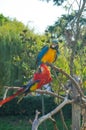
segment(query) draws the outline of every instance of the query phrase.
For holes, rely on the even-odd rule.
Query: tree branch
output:
[[[37,111],[39,110],[36,110],[36,115],[34,120],[32,124],[32,130],[37,130],[38,126],[38,121],[39,123],[38,119],[38,115],[41,113]]]
[[[76,25],[76,29],[75,42],[78,40],[79,34],[79,26],[80,18],[85,7],[86,1],[86,0],[83,0],[83,3],[81,9],[80,8],[76,17],[77,20]]]
[[[59,130],[56,123],[56,120],[51,117],[50,116],[50,120],[53,122],[54,126],[54,130]]]
[[[20,87],[13,87],[15,86],[11,87],[5,86],[6,89],[4,94],[3,99],[5,99],[7,95],[8,90],[20,89]]]
[[[59,95],[55,93],[50,91],[37,89],[36,92],[41,94],[45,94],[53,96],[64,100],[65,97]]]
[[[81,89],[80,86],[72,76],[68,74],[64,71],[61,69],[57,67],[52,65],[52,64],[47,63],[48,65],[56,71],[58,71],[64,75],[69,79],[70,79],[75,86],[77,90],[82,97],[86,98],[84,95],[84,94]]]
[[[65,127],[65,130],[68,130],[67,126],[65,122],[62,110],[60,110],[61,119],[64,127]]]
[[[50,117],[51,117],[55,114],[62,108],[67,104],[69,104],[73,102],[73,100],[70,100],[66,98],[65,99],[62,103],[49,113],[43,116],[38,119],[36,118],[33,122],[32,126],[32,130],[37,130],[39,125],[43,122],[48,119],[50,119]]]

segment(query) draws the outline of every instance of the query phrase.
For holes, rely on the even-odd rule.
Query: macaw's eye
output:
[[[52,44],[52,48],[56,47],[54,46],[56,45]]]
[[[38,73],[41,73],[42,72],[40,66],[38,69]]]
[[[45,71],[44,70],[43,66],[42,68],[41,66],[41,72]]]
[[[52,48],[58,49],[58,44],[52,44],[51,47]]]

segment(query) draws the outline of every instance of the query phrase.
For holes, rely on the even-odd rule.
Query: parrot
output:
[[[50,46],[46,45],[41,49],[37,56],[36,61],[36,65],[38,66],[42,63],[46,63],[46,62],[50,63],[54,63],[56,61],[59,50],[58,52],[59,45],[58,47],[58,42],[55,38],[53,41],[52,39],[52,44]]]
[[[41,89],[43,85],[44,85],[51,82],[52,80],[52,79],[49,67],[45,64],[43,62],[39,67],[37,71],[38,72],[35,72],[33,76],[29,82],[25,85],[23,85],[23,86],[18,89],[20,90],[16,90],[18,91],[14,94],[0,101],[0,106],[1,106],[6,103],[10,101],[16,97],[16,96],[23,95],[23,97],[27,95],[29,93],[34,91],[38,89]]]

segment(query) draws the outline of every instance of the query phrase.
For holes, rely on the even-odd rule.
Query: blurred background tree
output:
[[[61,54],[58,58],[56,65],[62,68],[67,72],[72,75],[77,75],[81,77],[83,82],[84,88],[86,85],[86,51],[86,20],[85,15],[86,7],[85,9],[86,1],[84,0],[78,0],[80,1],[74,0],[76,1],[70,0],[53,0],[54,5],[56,6],[60,6],[65,9],[67,13],[66,13],[59,18],[57,20],[54,24],[55,25],[48,26],[46,30],[48,33],[49,34],[53,35],[57,37],[59,41],[60,50],[60,54]],[[75,4],[76,6],[78,8],[75,8]],[[50,0],[48,0],[49,3]],[[60,1],[60,5],[59,3]],[[63,58],[63,62],[62,60]]]

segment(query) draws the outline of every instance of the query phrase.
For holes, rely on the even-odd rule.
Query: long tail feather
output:
[[[19,90],[14,94],[0,101],[0,107],[6,103],[10,101],[20,94],[24,91],[24,88],[22,88]]]

